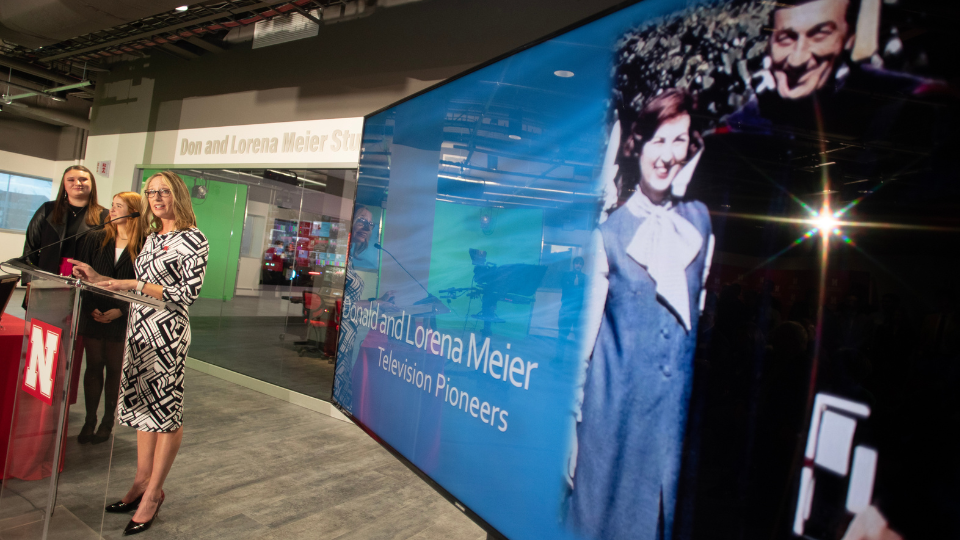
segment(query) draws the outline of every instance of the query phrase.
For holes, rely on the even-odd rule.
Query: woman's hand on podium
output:
[[[117,280],[106,279],[94,283],[99,287],[112,291],[125,292],[132,291],[136,289],[138,282],[139,281],[131,279],[123,280]]]
[[[77,260],[71,259],[67,261],[74,265],[72,272],[73,276],[85,281],[92,283],[97,283],[106,280],[107,278],[99,274],[95,271],[87,264]]]

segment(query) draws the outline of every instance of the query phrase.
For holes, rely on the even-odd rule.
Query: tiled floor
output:
[[[408,539],[485,539],[485,533],[357,427],[201,373],[187,369],[184,443],[165,486],[167,497],[157,523],[144,539]],[[83,421],[82,405],[72,407],[66,465],[60,481],[58,503],[96,532],[101,530],[101,505],[121,498],[135,474],[135,431],[120,427],[115,438],[109,484],[105,476],[110,457],[109,444],[78,446],[75,437]],[[22,506],[43,502],[29,499],[46,495],[47,479],[34,483],[12,481],[9,488],[23,497]],[[107,514],[103,520],[103,539],[117,539],[130,516]],[[16,504],[5,496],[4,505]]]
[[[306,328],[302,318],[302,307],[281,298],[236,296],[227,302],[201,298],[190,308],[192,340],[190,357],[312,397],[329,401],[332,393],[334,370],[333,360],[318,351],[301,351],[302,347],[294,343],[306,338]],[[24,314],[22,307],[23,289],[19,289],[11,299],[7,312],[22,318]],[[315,332],[312,339],[319,339]]]
[[[184,442],[165,486],[167,497],[157,523],[141,538],[149,539],[418,539],[486,539],[485,533],[357,427],[190,369],[186,372]],[[119,499],[128,488],[135,472],[136,446],[134,429],[118,428],[111,453],[110,443],[79,446],[75,439],[83,421],[82,393],[77,405],[71,407],[65,466],[60,482],[57,503],[68,511],[58,513],[62,523],[76,523],[73,538],[83,530],[101,531],[104,539],[118,538],[130,515],[102,514],[103,504]],[[25,519],[31,508],[44,507],[49,480],[26,482],[13,480],[8,483],[0,509],[0,529],[4,519]]]

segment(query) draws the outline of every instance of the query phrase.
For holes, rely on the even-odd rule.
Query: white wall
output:
[[[56,195],[62,175],[64,169],[80,162],[74,161],[55,161],[8,152],[0,151],[0,170],[32,176],[48,178],[53,180],[50,196],[51,200]],[[25,239],[23,233],[0,231],[0,261],[4,261],[21,255]]]
[[[108,206],[112,195],[117,192],[129,190],[132,184],[136,165],[143,163],[147,137],[147,133],[131,133],[133,134],[90,136],[88,139],[85,159],[81,161],[54,161],[8,152],[0,151],[0,170],[8,171],[33,176],[44,177],[53,179],[51,199],[56,195],[64,169],[71,165],[82,164],[95,171],[98,161],[111,161],[110,175],[96,174],[99,204]],[[24,241],[24,234],[0,231],[0,261],[21,255]]]
[[[95,172],[98,161],[111,161],[110,175],[96,174],[99,203],[105,206],[111,200],[113,194],[123,191],[129,191],[132,185],[136,166],[145,162],[144,153],[147,142],[147,133],[138,133],[88,136],[86,153],[83,164]]]

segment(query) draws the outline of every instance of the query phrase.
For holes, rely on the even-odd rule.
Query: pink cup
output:
[[[59,272],[61,276],[71,276],[74,265],[69,262],[67,258],[61,258],[60,269],[59,267]]]

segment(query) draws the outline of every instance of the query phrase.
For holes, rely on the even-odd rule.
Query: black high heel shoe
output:
[[[109,513],[125,513],[137,510],[142,500],[143,494],[142,494],[130,503],[124,503],[122,500],[107,506],[104,510]]]
[[[132,518],[126,526],[123,532],[123,536],[135,535],[148,530],[159,514],[160,508],[165,499],[165,495],[162,491],[161,498],[158,504],[155,512],[153,516],[150,520],[144,523],[135,522]]]

